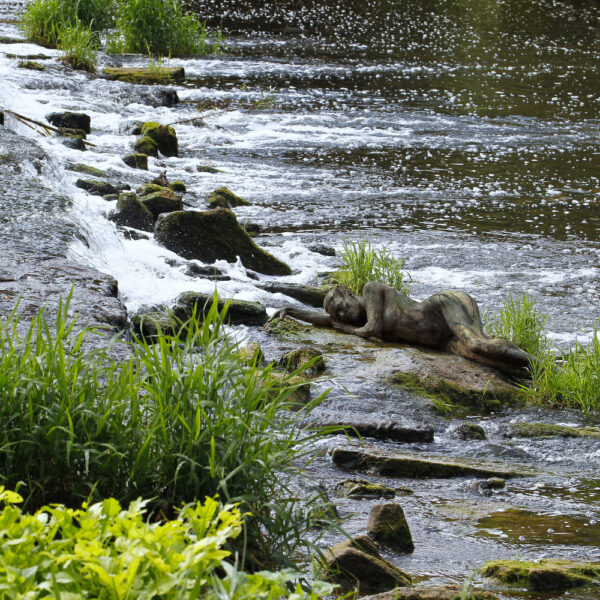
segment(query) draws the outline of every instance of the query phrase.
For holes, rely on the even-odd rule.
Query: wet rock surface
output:
[[[280,293],[286,295],[312,307],[319,308],[323,308],[323,301],[328,291],[332,289],[333,285],[311,286],[307,285],[282,282],[268,282],[257,285],[259,288],[271,293]]]
[[[142,67],[108,67],[103,69],[103,73],[106,78],[112,80],[118,80],[131,83],[142,84],[162,84],[174,81],[182,81],[185,77],[185,72],[183,67],[164,67],[159,70]]]
[[[497,600],[498,596],[490,592],[471,588],[464,594],[462,586],[452,585],[429,585],[419,584],[418,586],[412,587],[398,587],[383,593],[369,596],[364,598],[364,600],[465,600]]]
[[[375,540],[392,545],[400,551],[411,552],[415,549],[411,533],[402,507],[396,503],[387,503],[385,504],[376,504],[371,510],[367,527],[367,534]]]
[[[223,310],[224,306],[229,303],[226,319],[230,324],[262,325],[266,322],[267,316],[265,308],[259,303],[235,299],[230,299],[219,297],[218,302],[219,310]],[[178,297],[176,305],[173,310],[174,314],[179,318],[184,320],[190,318],[195,309],[197,315],[205,314],[209,310],[213,303],[213,296],[196,292],[185,292]]]

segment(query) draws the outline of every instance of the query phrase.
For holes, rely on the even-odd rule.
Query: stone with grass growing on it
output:
[[[148,155],[141,153],[133,153],[127,155],[122,158],[123,162],[128,166],[132,168],[143,170],[148,170]]]
[[[214,191],[207,195],[206,200],[208,204],[211,208],[221,207],[226,208],[232,208],[242,206],[251,205],[248,201],[231,192],[227,187],[223,186],[214,190]]]
[[[384,542],[390,544],[403,551],[410,552],[414,551],[414,545],[411,533],[402,508],[398,503],[387,503],[385,504],[376,504],[371,510],[367,527],[368,535],[379,542]]]
[[[142,204],[134,193],[122,193],[119,197],[116,210],[112,211],[109,215],[109,219],[118,225],[130,227],[145,231],[152,231],[154,224],[154,219],[152,214],[149,209]]]
[[[155,143],[159,152],[168,157],[177,157],[179,152],[178,147],[178,142],[176,133],[173,127],[166,125],[162,125],[156,122],[146,122],[142,127],[142,136],[146,136],[152,139]]]
[[[258,246],[241,226],[232,212],[222,207],[207,211],[180,211],[161,216],[156,223],[155,238],[163,246],[185,258],[199,260],[206,263],[212,263],[216,260],[224,260],[233,263],[239,258],[245,267],[268,275],[291,275],[291,270],[289,266]]]
[[[149,136],[145,135],[137,139],[133,147],[136,153],[143,154],[157,158],[158,158],[158,147],[155,141]]]
[[[110,80],[117,80],[139,84],[150,84],[159,83],[157,84],[171,83],[177,81],[183,81],[185,78],[185,72],[183,67],[162,67],[159,69],[148,67],[108,67],[103,69],[103,73],[106,78]]]

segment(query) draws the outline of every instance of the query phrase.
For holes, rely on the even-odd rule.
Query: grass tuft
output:
[[[94,73],[97,56],[98,35],[89,27],[85,26],[80,23],[58,28],[58,48],[61,52],[63,61],[75,69]]]
[[[403,261],[392,256],[386,247],[379,250],[373,249],[370,242],[362,240],[358,242],[344,242],[344,246],[341,252],[342,267],[330,277],[336,283],[347,287],[356,294],[360,294],[365,284],[371,281],[378,281],[394,288],[407,295],[409,292],[408,277],[402,266]]]

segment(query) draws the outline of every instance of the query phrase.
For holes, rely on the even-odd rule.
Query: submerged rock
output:
[[[340,494],[345,495],[351,498],[361,499],[376,498],[393,498],[396,494],[396,490],[383,484],[374,483],[361,479],[356,480],[346,480],[336,485],[336,489]]]
[[[152,231],[154,224],[154,219],[152,213],[142,204],[134,193],[122,193],[119,197],[116,210],[109,213],[109,219],[119,225],[133,228],[145,231]]]
[[[248,201],[231,192],[227,187],[223,186],[216,189],[207,195],[206,200],[210,208],[222,207],[225,208],[231,208],[240,206],[251,205]]]
[[[344,469],[369,471],[383,475],[410,478],[448,478],[469,476],[486,478],[498,476],[504,478],[523,476],[524,472],[486,465],[481,465],[421,458],[415,455],[380,455],[349,448],[335,448],[332,453],[332,458],[335,465]]]
[[[498,597],[490,592],[469,588],[465,595],[462,586],[454,585],[440,585],[428,586],[424,583],[414,587],[396,587],[395,589],[379,594],[366,597],[362,600],[498,600]]]
[[[315,373],[321,373],[325,368],[325,362],[322,354],[313,348],[306,346],[302,347],[284,354],[278,361],[278,366],[289,371],[294,371],[299,368],[304,367],[310,362],[312,361],[312,363],[308,370],[309,371]]]
[[[54,126],[61,129],[67,129],[82,130],[87,134],[91,133],[91,120],[88,114],[66,111],[68,112],[54,112],[47,115],[46,119]]]
[[[123,162],[128,166],[132,168],[144,170],[148,170],[148,155],[141,153],[134,153],[127,155],[122,158]]]
[[[268,275],[291,275],[290,267],[255,244],[247,233],[239,224],[234,214],[227,209],[218,208],[207,211],[180,211],[161,216],[156,223],[155,232],[155,239],[165,247],[185,258],[199,260],[208,264],[220,259],[234,263],[239,255],[244,266]]]
[[[272,293],[281,293],[313,307],[319,308],[323,308],[323,301],[328,291],[335,287],[329,284],[316,287],[301,284],[278,282],[267,282],[256,286],[263,290]]]
[[[485,430],[481,426],[474,423],[468,422],[462,423],[452,430],[453,435],[459,439],[464,440],[485,440],[486,438]]]
[[[267,318],[265,307],[259,303],[235,299],[228,299],[219,297],[218,302],[219,312],[223,309],[226,303],[230,303],[226,319],[230,324],[262,325],[266,322]],[[191,291],[182,293],[177,299],[177,303],[173,310],[177,317],[185,321],[190,318],[195,308],[197,316],[206,314],[212,305],[214,296]]]
[[[144,84],[165,83],[175,81],[181,81],[185,79],[185,72],[183,67],[162,67],[159,69],[153,69],[149,67],[108,67],[103,69],[103,73],[106,78],[110,80],[118,80],[131,83]]]
[[[178,140],[174,128],[167,125],[162,125],[156,122],[146,122],[142,127],[142,136],[148,137],[154,141],[159,152],[160,152],[167,157],[178,157]]]
[[[547,438],[551,437],[600,439],[600,428],[596,427],[586,427],[578,428],[546,423],[531,423],[521,422],[512,424],[510,429],[509,436],[533,438]]]
[[[165,191],[158,191],[142,197],[140,201],[151,213],[155,222],[161,214],[174,212],[183,210],[183,204],[182,199],[170,190]]]
[[[559,591],[585,585],[600,583],[600,563],[571,561],[556,559],[543,559],[538,562],[515,560],[498,560],[486,562],[481,569],[481,574],[485,577],[491,577],[504,583],[517,585],[538,591]]]
[[[337,544],[326,551],[323,557],[323,562],[319,576],[326,580],[339,584],[343,592],[358,587],[358,597],[391,589],[399,585],[406,586],[411,584],[411,576],[402,571],[381,556],[376,546],[371,539],[366,536],[360,536]]]
[[[368,535],[377,541],[391,544],[400,550],[407,552],[415,551],[411,533],[402,508],[398,503],[388,503],[386,504],[378,504],[372,507],[369,518],[367,529]]]

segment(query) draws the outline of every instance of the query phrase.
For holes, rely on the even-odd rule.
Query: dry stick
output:
[[[19,120],[23,122],[23,124],[27,125],[27,122],[32,123],[45,129],[51,131],[55,132],[61,135],[64,135],[64,131],[60,129],[40,122],[30,118],[24,116],[19,114],[14,111],[5,108],[4,112],[12,115]],[[82,140],[84,144],[94,147],[98,147],[92,143],[85,140]]]

